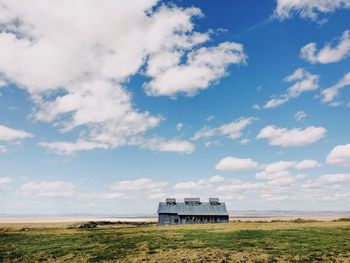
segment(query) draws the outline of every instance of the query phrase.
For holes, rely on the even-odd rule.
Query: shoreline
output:
[[[0,226],[3,224],[20,224],[55,223],[79,223],[93,221],[125,222],[134,223],[140,222],[149,223],[157,223],[157,216],[141,217],[130,216],[120,217],[89,216],[73,217],[66,216],[62,217],[58,216],[54,216],[50,217],[46,216],[19,217],[8,216],[10,217],[0,217]],[[289,221],[299,219],[306,220],[329,221],[336,220],[340,218],[350,218],[349,214],[320,215],[314,215],[297,214],[293,215],[287,215],[283,216],[279,215],[274,216],[272,215],[252,215],[246,216],[240,215],[234,216],[230,216],[230,221],[265,221],[267,222],[275,220],[282,221]]]

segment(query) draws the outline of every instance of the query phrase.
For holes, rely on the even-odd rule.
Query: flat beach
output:
[[[80,223],[94,221],[123,222],[135,223],[139,222],[150,223],[157,223],[157,215],[132,216],[128,215],[123,216],[103,215],[85,215],[81,216],[77,215],[39,215],[33,216],[24,215],[8,216],[4,215],[0,217],[0,227],[3,227],[11,225],[26,226],[28,225],[33,227],[37,225],[58,226]],[[230,212],[230,221],[265,221],[267,222],[276,220],[285,221],[289,221],[298,219],[324,221],[330,221],[342,218],[350,218],[350,211],[239,211],[235,212]]]

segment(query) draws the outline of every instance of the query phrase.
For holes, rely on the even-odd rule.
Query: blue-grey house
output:
[[[160,202],[158,208],[158,224],[161,225],[186,224],[194,224],[217,223],[227,223],[229,220],[229,216],[224,202],[220,202],[218,198],[209,198],[209,202],[200,202],[200,198],[185,198],[183,202],[176,202],[176,198],[167,198],[165,202]]]

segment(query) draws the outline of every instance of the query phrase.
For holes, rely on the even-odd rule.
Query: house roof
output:
[[[170,205],[164,202],[160,202],[159,204],[157,213],[159,214],[164,213],[168,214],[189,215],[228,215],[225,203],[221,202],[218,204],[213,205],[208,202],[201,202],[200,204],[196,205],[188,205],[184,203],[178,203],[172,204]]]

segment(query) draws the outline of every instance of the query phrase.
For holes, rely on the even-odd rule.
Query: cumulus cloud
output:
[[[241,137],[243,129],[244,129],[253,122],[253,118],[252,117],[244,118],[242,117],[233,122],[222,125],[218,128],[218,130],[221,134],[230,138],[231,139],[237,139]]]
[[[339,166],[350,166],[350,144],[346,144],[344,145],[339,145],[333,148],[326,158],[326,163],[330,165]]]
[[[229,193],[236,192],[234,193],[248,191],[252,192],[254,191],[261,190],[266,187],[265,186],[263,183],[257,182],[250,182],[234,181],[234,182],[220,186],[219,188],[218,186],[218,191],[225,193]]]
[[[246,138],[245,138],[241,140],[240,143],[240,144],[244,145],[249,143],[250,140]]]
[[[335,195],[331,199],[343,199],[343,197],[347,197],[350,195],[346,195],[343,191],[345,190],[348,194],[348,189],[350,181],[350,174],[338,173],[334,173],[336,174],[327,174],[319,176],[319,177],[312,180],[308,180],[301,185],[301,187],[308,190],[309,191],[315,191],[317,190],[324,191],[327,189],[335,189]],[[319,191],[319,195],[323,198],[330,198],[324,196],[324,193],[320,192]],[[329,195],[328,192],[327,195]]]
[[[308,145],[314,143],[323,138],[326,134],[326,129],[322,127],[317,127],[311,126],[304,129],[298,128],[286,129],[288,128],[279,128],[273,125],[265,127],[261,129],[257,136],[258,139],[267,139],[270,145],[275,145],[283,147],[296,147]]]
[[[218,175],[214,175],[216,176],[213,176],[208,179],[201,179],[197,181],[180,182],[175,184],[173,188],[174,190],[179,191],[187,191],[191,190],[200,191],[206,189],[211,188],[215,185],[219,183],[221,183],[226,179],[223,177]]]
[[[297,163],[293,161],[277,161],[279,162],[274,162],[267,165],[266,166],[264,170],[265,172],[270,173],[274,173],[281,172],[288,169],[292,167]]]
[[[304,160],[300,162],[295,165],[295,168],[300,170],[305,169],[315,168],[320,166],[320,164],[315,160]]]
[[[123,142],[123,145],[135,145],[140,147],[146,149],[154,151],[167,152],[184,153],[188,154],[193,152],[195,148],[194,144],[188,141],[182,140],[178,140],[174,139],[168,140],[159,137],[149,138],[134,137],[127,142]],[[75,142],[63,141],[47,142],[43,142],[39,143],[40,146],[45,148],[52,152],[62,155],[72,155],[79,151],[84,151],[96,149],[109,149],[114,147],[109,143],[105,137],[101,142],[93,141],[88,141],[79,139]]]
[[[5,142],[19,140],[33,137],[33,135],[31,133],[21,130],[14,129],[6,126],[0,125],[0,140],[3,141],[7,141]]]
[[[241,137],[244,129],[254,121],[254,118],[250,117],[241,117],[232,122],[224,124],[218,127],[214,128],[205,127],[202,129],[196,132],[194,136],[193,135],[192,140],[197,140],[205,138],[209,138],[215,136],[224,136],[229,138],[233,140],[237,139]]]
[[[269,172],[265,170],[262,171],[257,173],[256,172],[255,178],[259,180],[275,180],[279,178],[287,178],[291,177],[291,173],[289,171],[285,170],[273,172]]]
[[[293,176],[290,170],[293,169],[298,170],[302,170],[314,168],[319,166],[318,162],[314,160],[303,160],[301,161],[279,161],[275,162],[265,165],[263,170],[257,173],[255,177],[259,180],[271,180],[270,184],[282,184],[293,183],[297,180],[302,178],[305,176],[298,174]]]
[[[119,199],[125,196],[123,193],[115,192],[109,192],[105,193],[102,193],[97,195],[96,197],[103,200],[112,200]]]
[[[198,190],[204,186],[206,186],[202,184],[197,182],[191,181],[187,182],[184,182],[178,183],[174,185],[174,190]]]
[[[311,73],[302,68],[299,68],[290,75],[284,78],[284,81],[289,82],[293,82],[293,85],[287,89],[286,93],[282,94],[275,98],[270,99],[263,107],[264,109],[268,109],[277,107],[286,103],[291,99],[299,97],[302,93],[318,89],[319,85],[319,76]]]
[[[162,138],[154,138],[145,140],[144,139],[135,141],[135,144],[140,146],[142,148],[148,149],[154,151],[167,152],[186,153],[188,154],[193,152],[195,148],[194,144],[188,141],[182,140],[178,140],[174,139],[170,140],[166,140]]]
[[[4,80],[0,79],[0,88],[2,88],[6,86],[7,84]]]
[[[164,189],[168,184],[168,182],[157,181],[153,179],[149,178],[140,178],[140,179],[120,181],[116,182],[111,185],[110,190],[115,191],[123,195],[125,199],[132,198],[130,199],[137,198],[141,198],[160,199],[165,197]]]
[[[246,56],[245,55],[241,44],[226,42],[220,44],[216,47],[203,47],[193,51],[187,55],[186,62],[185,64],[179,64],[180,56],[176,57],[171,62],[166,65],[157,65],[157,69],[155,73],[153,73],[154,67],[153,63],[159,63],[160,60],[164,63],[163,58],[164,54],[159,54],[160,58],[157,57],[155,62],[152,56],[148,64],[148,69],[147,74],[154,79],[145,85],[145,89],[148,95],[155,96],[173,96],[179,93],[184,93],[190,96],[194,95],[199,91],[203,89],[207,89],[211,84],[227,74],[226,69],[230,64],[238,64],[245,63]]]
[[[274,14],[278,19],[283,20],[290,18],[294,15],[298,15],[303,18],[311,20],[316,22],[320,14],[324,14],[331,13],[339,9],[346,8],[350,8],[350,1],[348,0],[288,0],[277,0],[277,5],[275,9]]]
[[[210,183],[217,183],[222,182],[226,179],[224,177],[217,175],[215,175],[209,178],[209,180]]]
[[[69,182],[59,181],[35,181],[33,182],[29,182],[22,184],[20,189],[22,194],[25,196],[48,197],[71,197],[75,195],[74,188],[75,190],[75,185]]]
[[[318,51],[317,48],[316,43],[313,42],[306,45],[302,48],[300,56],[304,59],[312,64],[320,63],[323,64],[327,64],[337,62],[344,59],[349,56],[350,52],[350,30],[346,30],[341,37],[337,45],[332,48],[331,44],[326,44],[322,49]]]
[[[144,86],[147,93],[153,96],[163,95],[174,96],[178,93],[192,95],[214,83],[227,74],[227,68],[232,64],[244,63],[245,57],[242,45],[231,42],[220,43],[216,46],[203,46],[210,38],[210,33],[195,32],[193,19],[202,15],[198,8],[180,8],[174,5],[164,5],[155,0],[142,0],[122,1],[104,0],[98,4],[93,0],[79,1],[48,1],[34,0],[29,3],[18,0],[1,0],[0,11],[0,25],[3,30],[0,34],[0,73],[10,82],[27,91],[35,104],[34,117],[38,120],[53,124],[64,132],[79,128],[81,132],[75,143],[52,142],[54,145],[42,144],[52,148],[68,148],[78,150],[84,150],[100,148],[115,148],[129,144],[134,137],[142,136],[145,132],[157,126],[162,121],[162,116],[154,116],[148,112],[139,110],[132,102],[132,94],[126,90],[128,82],[137,73],[145,74],[150,79]],[[56,152],[71,152],[72,150],[59,150]],[[151,147],[155,149],[164,149],[164,147]]]
[[[307,114],[303,111],[299,111],[295,113],[294,116],[296,120],[297,122],[298,120],[298,122],[307,117]]]
[[[4,187],[12,182],[12,179],[9,177],[0,177],[0,189]]]
[[[322,182],[329,183],[346,183],[346,182],[350,183],[350,174],[326,174],[328,175],[324,175],[320,176],[318,180]]]
[[[350,72],[349,72],[343,76],[334,86],[325,89],[321,92],[322,100],[323,102],[327,103],[332,106],[336,106],[340,105],[340,102],[336,101],[335,98],[340,95],[339,94],[340,90],[344,88],[345,87],[350,85]]]
[[[49,199],[54,198],[61,198],[60,202],[74,211],[82,211],[88,206],[91,212],[95,209],[101,212],[111,212],[111,206],[121,213],[129,213],[133,211],[141,211],[145,213],[154,212],[156,201],[162,201],[167,196],[179,198],[193,196],[194,191],[203,201],[210,197],[218,197],[228,205],[228,209],[235,207],[254,209],[258,207],[264,207],[271,202],[280,202],[283,207],[290,201],[292,206],[298,200],[298,206],[307,209],[314,206],[315,202],[321,201],[324,206],[329,205],[334,208],[338,204],[344,205],[348,203],[349,193],[348,189],[350,181],[350,175],[345,173],[328,174],[309,177],[305,175],[295,174],[288,170],[296,167],[291,167],[287,170],[281,171],[284,165],[279,164],[269,171],[276,171],[264,177],[255,176],[257,180],[251,180],[247,178],[241,180],[225,178],[218,175],[207,178],[170,183],[149,178],[138,178],[133,180],[117,181],[100,192],[86,192],[78,191],[73,183],[61,181],[40,181],[28,182],[19,187],[23,199],[17,199],[27,208],[34,199],[36,207],[41,205],[42,211],[47,211]],[[4,179],[6,184],[11,180]],[[114,200],[123,200],[118,203]],[[77,210],[80,206],[83,210]],[[301,162],[292,162],[296,164]],[[0,185],[2,180],[0,177]]]
[[[219,163],[214,167],[218,170],[223,171],[237,171],[244,170],[255,169],[258,165],[258,163],[249,158],[250,159],[242,159],[234,157],[226,157],[219,161]]]
[[[217,130],[214,128],[210,128],[206,127],[204,128],[203,128],[195,133],[195,134],[192,138],[192,140],[196,141],[197,140],[204,138],[209,138],[215,136],[217,134]]]
[[[90,150],[98,148],[103,149],[107,149],[109,145],[99,143],[86,141],[82,140],[79,140],[75,142],[60,141],[52,142],[41,142],[39,145],[55,153],[63,155],[70,155],[75,153],[78,151],[83,151]]]
[[[176,130],[179,131],[181,131],[183,129],[184,125],[183,123],[178,123],[176,126]]]
[[[6,153],[8,150],[6,146],[2,145],[0,145],[0,153]]]
[[[150,192],[157,192],[167,185],[169,183],[163,182],[159,182],[152,180],[154,179],[146,178],[141,178],[139,179],[132,180],[120,181],[116,182],[111,185],[111,190],[118,190],[122,191],[135,190],[146,190]]]

